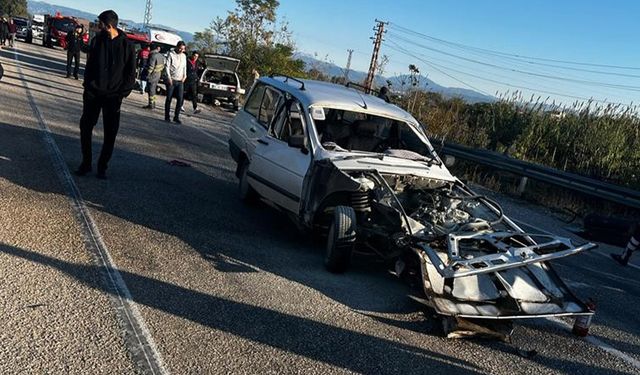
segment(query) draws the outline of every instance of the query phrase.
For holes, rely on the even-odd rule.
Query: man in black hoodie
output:
[[[97,167],[97,177],[105,180],[108,163],[112,155],[120,121],[120,109],[123,99],[130,94],[134,86],[136,74],[136,58],[133,45],[128,41],[125,34],[117,29],[118,17],[114,11],[108,10],[98,16],[100,32],[90,43],[85,72],[83,103],[83,111],[80,123],[82,154],[82,163],[76,171],[76,175],[83,176],[92,171],[92,131],[98,120],[101,110],[103,115],[104,141]]]

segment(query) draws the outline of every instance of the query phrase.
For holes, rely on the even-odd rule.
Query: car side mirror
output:
[[[302,152],[306,154],[308,153],[307,142],[307,140],[304,134],[297,134],[295,135],[291,135],[288,140],[288,143],[289,147],[301,149]]]

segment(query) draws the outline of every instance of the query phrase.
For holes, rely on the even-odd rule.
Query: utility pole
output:
[[[352,59],[352,55],[354,51],[353,49],[349,49],[347,50],[348,54],[348,58],[345,73],[344,80],[345,78],[345,83],[348,83],[349,81],[349,75],[351,64]]]
[[[144,18],[144,27],[148,28],[152,18],[152,0],[146,0],[146,4]]]
[[[372,29],[376,32],[374,38],[374,46],[370,66],[366,80],[364,85],[367,92],[370,92],[372,88],[376,70],[377,66],[379,51],[383,40],[383,36],[385,32],[384,28],[388,23],[377,19],[374,21],[378,24]]]

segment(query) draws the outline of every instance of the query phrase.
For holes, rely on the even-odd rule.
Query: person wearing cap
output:
[[[66,41],[67,55],[67,73],[66,77],[71,78],[72,64],[75,60],[75,66],[73,70],[74,79],[78,80],[79,78],[80,54],[84,47],[84,42],[83,38],[84,34],[84,28],[82,24],[78,24],[72,32],[67,33],[65,40]]]
[[[92,40],[89,46],[84,78],[83,108],[80,123],[80,134],[82,154],[82,162],[75,173],[79,176],[84,176],[92,171],[92,132],[102,112],[104,135],[104,140],[97,166],[97,178],[106,180],[106,171],[113,152],[120,123],[121,107],[123,99],[129,96],[134,87],[136,75],[136,56],[134,48],[124,32],[117,28],[119,17],[113,10],[106,10],[98,16],[100,32]]]

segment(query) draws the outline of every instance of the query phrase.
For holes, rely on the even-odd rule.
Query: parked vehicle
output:
[[[430,143],[422,126],[407,112],[378,98],[335,84],[276,76],[260,78],[251,91],[244,106],[232,123],[229,145],[231,154],[236,161],[240,197],[246,201],[266,199],[294,219],[299,227],[323,233],[326,237],[325,267],[332,272],[347,271],[354,253],[364,253],[387,261],[395,274],[417,286],[414,298],[436,313],[449,337],[480,333],[507,339],[511,332],[513,320],[554,316],[589,316],[593,313],[586,304],[576,297],[551,266],[550,261],[592,249],[597,246],[590,243],[575,245],[568,238],[526,233],[506,216],[498,203],[487,197],[476,193],[451,174]]]
[[[45,46],[45,23],[46,19],[45,15],[33,15],[31,23],[31,27],[32,43]]]
[[[51,48],[59,46],[66,50],[66,36],[68,32],[73,32],[77,26],[82,24],[77,18],[64,16],[58,13],[54,16],[45,16],[44,29],[44,45]],[[85,44],[89,42],[89,34],[85,32],[84,39]]]
[[[13,17],[13,20],[16,25],[16,38],[24,41],[28,43],[32,42],[31,22],[28,18],[20,17]]]
[[[241,60],[230,57],[219,55],[205,55],[204,59],[206,66],[200,78],[198,86],[198,93],[203,96],[206,100],[222,100],[231,104],[236,112],[239,108],[240,104],[240,98],[245,92],[241,87],[239,78],[236,72]]]

